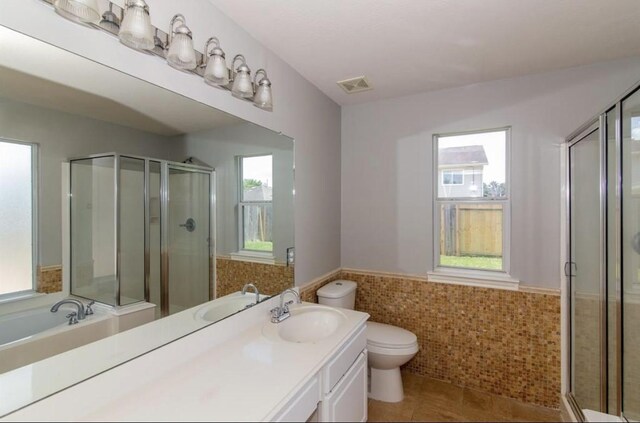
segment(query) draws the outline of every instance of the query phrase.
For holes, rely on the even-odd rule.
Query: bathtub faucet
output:
[[[53,312],[57,312],[60,306],[64,304],[72,304],[76,306],[78,310],[77,311],[77,320],[83,320],[86,316],[85,312],[85,308],[82,302],[78,300],[74,299],[63,299],[53,305],[50,311]]]

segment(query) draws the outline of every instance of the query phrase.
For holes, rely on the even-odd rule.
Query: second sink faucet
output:
[[[252,283],[247,283],[243,286],[242,291],[242,295],[244,295],[246,294],[248,289],[251,288],[254,290],[256,297],[256,303],[254,304],[258,304],[260,301],[260,294],[258,288]]]
[[[296,298],[296,303],[301,304],[302,302],[299,294],[295,289],[290,288],[283,291],[280,295],[280,306],[275,308],[270,311],[272,316],[271,319],[271,323],[279,323],[290,317],[290,313],[289,306],[294,303],[293,299],[285,303],[284,300],[287,293],[293,294]]]
[[[60,306],[64,304],[72,304],[76,306],[78,310],[77,311],[77,319],[82,320],[86,318],[85,308],[82,302],[78,300],[69,298],[56,302],[51,308],[50,312],[57,312]]]

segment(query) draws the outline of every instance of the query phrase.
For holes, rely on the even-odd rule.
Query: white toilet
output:
[[[370,380],[369,397],[373,399],[388,402],[397,402],[402,401],[404,397],[400,366],[408,362],[418,351],[417,336],[411,332],[398,327],[368,321],[367,326],[367,337],[368,363],[370,370]],[[324,305],[349,309],[354,309],[357,284],[353,281],[337,280],[324,286],[317,291],[319,303]]]

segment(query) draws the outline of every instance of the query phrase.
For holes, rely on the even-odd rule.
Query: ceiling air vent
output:
[[[364,75],[359,77],[353,78],[345,80],[339,81],[336,83],[341,87],[342,87],[347,94],[352,94],[369,90],[372,90],[373,88],[370,83]]]

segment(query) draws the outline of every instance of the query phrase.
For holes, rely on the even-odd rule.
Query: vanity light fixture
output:
[[[174,68],[202,76],[207,84],[231,92],[234,97],[250,102],[260,109],[268,111],[273,111],[273,101],[272,84],[265,69],[259,69],[252,80],[251,71],[243,54],[237,54],[228,69],[225,53],[221,48],[218,37],[212,37],[207,40],[201,60],[200,53],[194,49],[192,32],[186,25],[186,18],[181,14],[176,14],[170,21],[171,31],[167,34],[151,24],[149,8],[145,0],[125,0],[123,9],[113,0],[40,0],[53,5],[57,13],[66,18],[94,29],[98,29],[117,36],[123,44],[141,52],[162,57]],[[102,10],[108,9],[101,15],[98,6],[100,2]],[[363,76],[364,85],[371,89]],[[356,84],[358,89],[363,84]]]
[[[101,17],[96,0],[54,0],[53,5],[57,13],[70,20],[77,23],[86,24],[97,23]]]
[[[254,105],[259,108],[269,111],[273,111],[273,102],[271,85],[271,81],[268,79],[266,71],[264,69],[260,69],[255,73],[254,80],[254,84],[256,87],[256,91],[253,100]],[[257,79],[260,74],[264,75],[261,79]]]
[[[197,65],[196,60],[196,54],[193,45],[192,33],[186,25],[186,21],[183,15],[177,13],[172,19],[170,24],[171,30],[169,41],[169,46],[166,58],[169,65],[180,70],[191,70],[195,69]]]
[[[142,51],[147,50],[152,50],[154,47],[154,34],[150,19],[149,8],[144,0],[126,0],[124,11],[124,15],[119,33],[119,38],[122,43],[134,49]]]
[[[229,71],[226,64],[225,53],[220,47],[220,43],[217,37],[212,37],[208,39],[205,45],[203,57],[203,62],[202,66],[205,67],[204,74],[203,76],[206,83],[216,87],[222,87],[229,84]],[[213,49],[209,50],[212,45]]]
[[[99,26],[108,31],[115,34],[119,33],[120,24],[120,20],[113,11],[113,3],[109,3],[109,9],[102,14],[102,19],[99,24]]]
[[[236,61],[240,60],[240,65],[235,70],[233,75],[232,96],[243,99],[250,99],[254,96],[253,87],[250,75],[250,70],[243,55],[239,54],[233,58],[232,66],[235,67]]]

